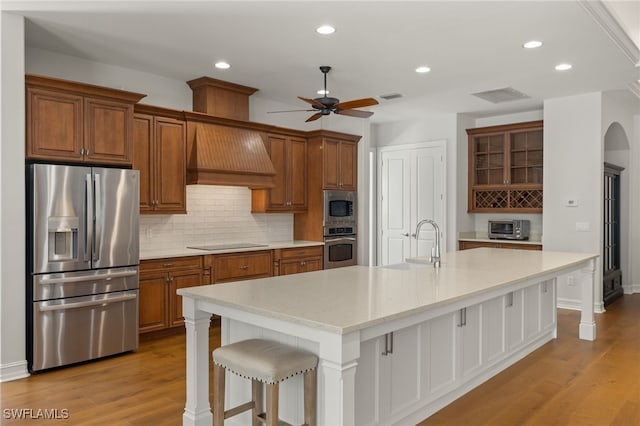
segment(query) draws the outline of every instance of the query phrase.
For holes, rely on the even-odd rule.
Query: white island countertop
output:
[[[414,314],[472,296],[524,281],[543,277],[596,258],[596,254],[480,248],[448,253],[443,258],[441,269],[436,269],[429,265],[407,268],[354,266],[300,274],[205,286],[179,289],[178,294],[197,300],[307,326],[339,334],[345,334]]]

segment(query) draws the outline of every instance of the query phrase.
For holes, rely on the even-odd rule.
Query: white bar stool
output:
[[[258,426],[265,422],[269,426],[277,426],[279,422],[278,412],[279,390],[279,383],[298,374],[304,374],[304,426],[316,426],[316,408],[317,356],[309,352],[271,341],[259,339],[250,339],[219,347],[213,351],[214,373],[214,395],[213,422],[214,426],[223,426],[225,419],[252,409],[252,426]],[[225,399],[225,370],[245,378],[252,380],[252,400],[225,411],[224,407]],[[264,414],[262,406],[263,384],[266,385],[266,411]]]

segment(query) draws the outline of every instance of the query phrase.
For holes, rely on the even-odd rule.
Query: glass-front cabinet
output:
[[[538,213],[542,212],[543,154],[543,121],[535,121],[507,125],[467,129],[469,140],[469,195],[468,212],[505,212]]]

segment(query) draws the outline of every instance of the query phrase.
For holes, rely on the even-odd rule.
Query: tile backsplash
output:
[[[251,214],[251,191],[245,187],[200,185],[187,185],[187,215],[140,215],[140,250],[144,251],[161,249],[182,248],[194,245],[242,242],[261,243],[293,240],[293,214]]]

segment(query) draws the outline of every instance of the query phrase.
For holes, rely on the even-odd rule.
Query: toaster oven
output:
[[[528,240],[529,236],[530,220],[512,219],[510,220],[488,220],[488,234],[489,238],[494,239],[521,240]]]

